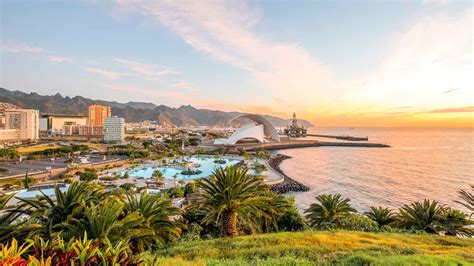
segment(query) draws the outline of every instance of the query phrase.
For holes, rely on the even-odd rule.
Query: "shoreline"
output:
[[[292,157],[285,155],[281,154],[277,154],[276,156],[268,160],[268,164],[276,171],[281,175],[282,175],[284,180],[280,183],[269,186],[271,190],[278,193],[299,192],[305,192],[311,189],[307,186],[291,178],[287,175],[284,172],[280,167],[280,164],[285,160]]]

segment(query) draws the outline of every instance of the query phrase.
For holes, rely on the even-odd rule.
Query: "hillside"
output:
[[[114,101],[94,100],[80,96],[70,97],[65,97],[60,94],[50,95],[40,95],[36,93],[26,93],[19,91],[11,91],[0,87],[0,102],[11,104],[24,108],[38,109],[42,114],[77,114],[86,115],[88,106],[92,104],[101,104],[111,106],[113,114],[124,118],[128,122],[136,122],[146,120],[153,120],[162,123],[170,123],[179,126],[203,126],[224,125],[233,117],[242,113],[236,112],[225,112],[216,110],[198,109],[188,105],[184,105],[178,108],[169,107],[165,105],[156,105],[152,103],[138,102],[119,103]],[[265,117],[277,127],[283,127],[289,124],[291,120],[266,115]],[[310,122],[303,120],[298,121],[308,127],[312,126]],[[288,113],[288,118],[292,115]]]
[[[322,231],[320,232],[291,232],[238,237],[234,239],[223,238],[203,241],[183,242],[158,252],[155,257],[149,255],[148,260],[154,260],[162,265],[204,265],[208,264],[217,265],[310,265],[319,264],[360,265],[474,265],[474,239],[470,239],[429,235],[424,235],[385,233],[372,233],[345,231]]]

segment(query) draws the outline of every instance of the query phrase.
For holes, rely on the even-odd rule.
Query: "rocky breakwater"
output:
[[[283,160],[291,158],[291,157],[286,155],[280,154],[278,154],[270,159],[268,163],[274,170],[278,172],[283,176],[284,180],[283,182],[276,184],[271,186],[271,190],[278,193],[297,192],[309,191],[309,187],[293,179],[288,176],[281,170],[280,165]]]

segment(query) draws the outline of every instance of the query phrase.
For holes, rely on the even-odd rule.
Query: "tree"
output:
[[[160,181],[162,180],[164,176],[162,172],[161,171],[157,169],[158,170],[154,170],[152,174],[152,176],[156,181]]]
[[[214,171],[208,179],[200,179],[196,181],[197,186],[203,190],[202,197],[202,202],[198,205],[206,211],[206,215],[202,221],[206,224],[217,223],[223,236],[235,237],[239,233],[237,225],[240,221],[251,227],[256,228],[259,222],[258,218],[264,216],[268,217],[270,212],[275,209],[271,204],[272,198],[263,194],[268,191],[268,187],[260,179],[248,174],[246,170],[242,170],[234,166],[225,168],[219,168]]]
[[[444,231],[446,235],[456,236],[458,235],[468,237],[472,237],[474,234],[473,228],[470,228],[474,223],[473,221],[469,220],[467,215],[462,212],[461,211],[449,208],[445,208],[442,214],[443,218],[441,221],[441,225],[442,231]]]
[[[472,217],[474,214],[474,194],[471,193],[465,190],[460,190],[458,192],[460,200],[456,200],[455,202],[460,204],[465,207],[470,211],[471,211],[470,217]],[[471,185],[471,190],[473,190],[474,192],[474,185]]]
[[[130,177],[129,173],[130,172],[126,171],[123,176],[122,179],[129,179]]]
[[[381,227],[388,225],[392,223],[396,220],[396,217],[394,213],[389,209],[384,207],[378,206],[380,207],[370,207],[370,211],[364,213],[366,216],[376,222]]]
[[[190,182],[185,185],[185,189],[184,192],[186,196],[195,192],[196,188],[196,186],[194,182]]]
[[[304,211],[307,220],[310,226],[320,229],[340,225],[340,220],[351,213],[357,211],[351,207],[349,203],[351,199],[345,198],[343,200],[341,194],[322,194],[315,197],[317,202],[311,204],[309,208]]]
[[[80,174],[80,181],[82,181],[89,182],[98,179],[97,171],[94,169],[90,168],[86,168],[83,173]]]
[[[440,205],[437,201],[431,201],[426,199],[422,202],[414,202],[410,204],[403,205],[399,210],[398,218],[400,226],[406,229],[413,230],[420,230],[429,233],[438,234],[441,230],[441,223],[443,219],[443,213],[444,207]]]
[[[139,213],[143,221],[140,227],[151,231],[149,233],[132,237],[131,240],[132,246],[136,249],[140,251],[147,247],[151,247],[153,245],[162,246],[166,243],[179,237],[182,230],[182,225],[181,223],[170,218],[171,216],[181,214],[181,210],[173,206],[172,202],[168,198],[157,195],[150,195],[143,191],[138,198],[135,193],[127,193],[126,197],[124,210],[126,214],[130,214]]]

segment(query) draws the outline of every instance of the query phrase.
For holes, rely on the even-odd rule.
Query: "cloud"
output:
[[[155,64],[147,64],[135,61],[128,60],[120,58],[114,58],[114,60],[127,69],[132,72],[158,81],[161,77],[169,75],[176,75],[180,73],[167,67]]]
[[[101,76],[106,78],[115,80],[123,76],[124,76],[124,74],[107,70],[105,69],[89,67],[83,67],[82,69],[88,72],[100,75]]]
[[[472,95],[469,95],[469,90],[463,90],[463,95],[453,98],[440,97],[439,91],[445,91],[447,87],[464,88],[472,88],[472,10],[469,9],[450,17],[442,16],[427,16],[419,18],[410,27],[396,35],[390,43],[387,55],[380,65],[365,76],[356,78],[354,83],[344,84],[350,88],[355,88],[348,93],[347,98],[354,102],[365,103],[389,103],[395,105],[418,105],[465,104],[465,99],[472,99]]]
[[[258,11],[245,2],[241,1],[128,1],[117,0],[118,5],[122,10],[134,11],[144,16],[153,18],[170,29],[196,50],[215,59],[248,72],[250,78],[256,86],[267,89],[267,93],[271,93],[276,97],[288,97],[288,89],[291,88],[293,96],[302,103],[311,103],[317,95],[321,94],[321,89],[326,88],[332,72],[318,60],[312,57],[307,51],[297,44],[293,43],[276,43],[259,36],[251,30],[261,20]]]
[[[55,63],[68,63],[72,62],[72,59],[70,58],[58,56],[49,56],[49,61]]]
[[[464,107],[454,107],[450,108],[436,109],[424,112],[421,113],[461,113],[474,112],[474,106],[466,106]]]
[[[450,89],[443,92],[443,94],[446,94],[451,93],[455,91],[459,90],[459,88],[452,88],[454,89]]]
[[[193,85],[186,81],[181,81],[171,84],[171,87],[185,90],[189,92],[194,92],[199,91]]]
[[[12,41],[8,41],[0,44],[0,51],[10,53],[40,53],[44,51],[42,48],[30,46],[26,44],[21,43]]]
[[[181,101],[190,102],[194,99],[180,92],[172,91],[161,91],[153,89],[149,89],[144,87],[128,84],[120,83],[102,83],[104,84],[99,84],[99,86],[107,89],[121,92],[129,94],[139,94],[158,97],[165,98],[173,98]]]

